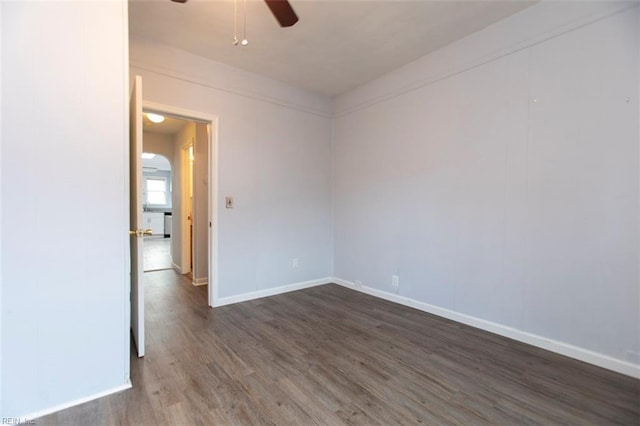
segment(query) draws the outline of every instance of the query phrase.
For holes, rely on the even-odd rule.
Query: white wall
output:
[[[393,297],[476,324],[489,324],[489,329],[558,342],[553,349],[566,345],[592,361],[612,362],[617,369],[638,375],[637,360],[627,352],[640,352],[638,261],[638,34],[637,8],[621,12],[621,4],[542,3],[337,99],[334,144],[334,203],[335,275],[348,281],[358,280],[375,292],[398,294]],[[391,287],[391,275],[399,275],[400,285],[397,291]]]
[[[1,318],[2,330],[2,417],[22,416],[127,386],[129,352],[126,280],[127,250],[126,143],[128,133],[126,117],[127,87],[127,4],[123,1],[104,2],[2,2],[2,201]]]
[[[219,116],[219,194],[219,288],[218,295],[221,299],[330,276],[332,269],[331,167],[331,132],[330,105],[328,100],[262,77],[231,68],[178,50],[133,39],[130,52],[132,73],[143,76],[145,100]],[[234,196],[234,209],[224,209],[224,196]],[[300,258],[300,268],[292,268],[292,258]]]
[[[143,132],[143,151],[158,154],[164,156],[169,162],[173,171],[176,161],[174,154],[174,147],[173,138],[171,135],[148,132]]]
[[[3,414],[3,381],[2,376],[3,354],[3,328],[0,323],[0,418]],[[3,2],[0,2],[0,99],[3,99],[2,92],[2,84],[3,80],[2,76],[3,42],[3,35],[4,33],[2,28],[3,18]],[[2,266],[2,244],[0,244],[0,309],[2,306],[3,279]],[[3,117],[3,102],[0,101],[0,147],[2,147],[3,133],[2,127]],[[2,210],[3,212],[2,203],[2,185],[0,184],[0,241],[3,241],[2,236]],[[2,163],[2,149],[0,149],[0,166]],[[0,183],[2,182],[0,170]],[[0,320],[2,315],[0,312]]]

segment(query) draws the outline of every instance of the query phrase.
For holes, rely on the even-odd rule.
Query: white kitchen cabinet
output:
[[[164,235],[164,213],[160,212],[143,212],[143,222],[145,228],[151,228],[153,235]]]

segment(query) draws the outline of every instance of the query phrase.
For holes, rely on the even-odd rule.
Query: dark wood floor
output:
[[[172,268],[172,261],[170,245],[172,239],[159,236],[144,237],[143,254],[143,263],[145,272],[154,271]]]
[[[144,359],[131,358],[133,389],[38,419],[38,424],[90,425],[109,424],[199,424],[203,425],[246,424],[308,425],[315,424],[549,424],[640,424],[640,381],[440,318],[333,285],[328,285],[214,309],[206,307],[206,287],[193,287],[189,281],[169,270],[147,273],[147,354]]]

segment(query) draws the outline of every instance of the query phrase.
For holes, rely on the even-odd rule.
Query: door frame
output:
[[[145,329],[144,278],[144,264],[143,260],[144,244],[142,223],[143,219],[142,196],[142,160],[141,155],[143,151],[142,80],[141,76],[135,76],[130,98],[129,113],[129,128],[130,132],[128,152],[129,156],[129,182],[128,205],[130,214],[128,235],[130,244],[129,257],[130,266],[129,299],[129,322],[138,357],[143,357],[145,352]]]
[[[177,225],[180,227],[180,234],[181,238],[180,245],[180,257],[181,261],[179,266],[181,274],[193,273],[194,265],[195,267],[194,241],[192,233],[193,226],[195,222],[193,190],[193,162],[190,155],[191,149],[195,144],[195,137],[186,143],[176,141],[179,145],[179,155],[180,169],[179,184],[181,193],[180,202],[181,215],[178,219]],[[195,283],[195,276],[192,281]]]
[[[219,232],[218,219],[219,215],[218,206],[219,179],[218,146],[219,123],[218,116],[211,114],[143,100],[141,108],[145,111],[149,111],[207,125],[208,143],[208,183],[209,187],[207,205],[209,226],[208,239],[209,266],[208,271],[208,305],[211,307],[215,306],[218,299],[218,268],[219,262],[218,239]]]

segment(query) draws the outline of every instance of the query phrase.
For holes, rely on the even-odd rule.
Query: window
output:
[[[145,204],[152,206],[168,206],[168,187],[167,183],[168,181],[166,177],[145,177],[144,198]]]

